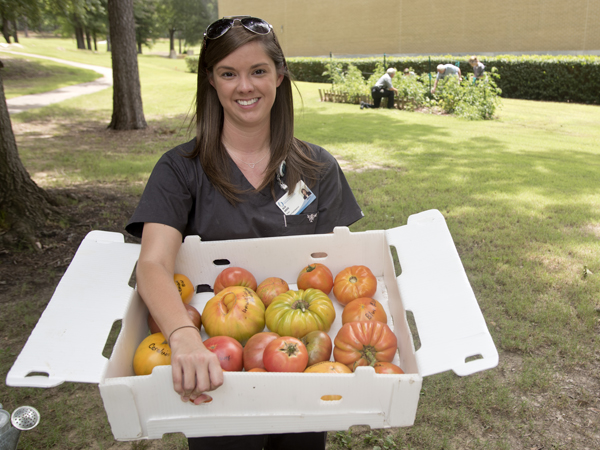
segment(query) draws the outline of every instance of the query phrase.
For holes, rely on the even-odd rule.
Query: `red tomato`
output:
[[[256,290],[257,295],[260,297],[266,307],[268,307],[272,301],[276,296],[289,290],[289,286],[287,282],[281,278],[275,277],[269,277],[260,283]]]
[[[310,332],[301,338],[301,340],[306,347],[309,355],[308,366],[311,366],[320,362],[328,361],[330,359],[332,351],[332,340],[326,332],[318,330]]]
[[[405,372],[398,366],[389,362],[378,362],[374,364],[374,366],[375,372],[379,374],[404,374]]]
[[[237,340],[227,336],[216,336],[203,341],[206,348],[217,355],[222,369],[226,371],[241,371],[243,367],[242,361],[243,347]]]
[[[306,348],[300,340],[290,336],[284,336],[271,341],[266,347],[264,351],[263,358],[265,369],[270,372],[302,372],[306,369],[308,361],[308,353]]]
[[[260,332],[250,337],[250,338],[245,345],[243,351],[243,364],[246,371],[256,368],[260,368],[264,369],[263,358],[264,350],[268,343],[277,338],[280,337],[279,334],[272,332]]]
[[[334,281],[333,291],[336,298],[341,304],[345,305],[358,298],[365,297],[371,297],[375,294],[377,287],[377,279],[366,266],[356,265],[347,268],[338,273]]]
[[[184,304],[185,308],[186,308],[187,312],[191,319],[193,324],[200,329],[202,324],[201,315],[196,308],[188,304]],[[148,324],[151,334],[154,333],[160,332],[160,329],[151,314],[148,314]]]
[[[214,293],[217,294],[225,288],[231,286],[244,286],[256,291],[257,287],[257,283],[255,277],[248,270],[238,267],[230,267],[223,270],[217,277],[214,284]]]
[[[315,330],[329,331],[336,315],[334,306],[330,298],[320,290],[310,288],[306,290],[290,291],[279,295],[275,298],[265,313],[265,321],[268,329],[277,333],[281,336],[291,336],[299,338]]]
[[[243,344],[253,335],[263,330],[265,325],[265,308],[262,302],[255,292],[249,288],[240,286],[230,286],[221,291],[207,302],[202,313],[202,318],[204,329],[209,336],[230,336]]]
[[[387,323],[387,315],[382,305],[376,300],[368,297],[364,297],[353,300],[345,306],[342,315],[342,324],[345,324],[349,322],[360,321],[368,321],[373,320]]]
[[[350,322],[342,326],[334,341],[334,345],[333,354],[335,361],[345,364],[354,371],[357,366],[372,366],[379,361],[390,362],[394,359],[397,348],[397,338],[388,325],[377,321]]]
[[[300,273],[297,280],[298,289],[306,290],[310,288],[322,290],[327,295],[330,293],[333,286],[333,275],[329,268],[324,265],[319,263],[315,263],[307,266]]]

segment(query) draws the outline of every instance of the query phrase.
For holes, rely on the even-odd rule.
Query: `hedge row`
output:
[[[480,61],[486,66],[486,70],[496,67],[501,78],[495,82],[502,91],[502,97],[521,99],[600,104],[600,56],[567,56],[531,55],[523,56],[501,55],[493,57],[480,57]],[[463,75],[473,72],[464,55],[460,57],[449,55],[445,56],[425,57],[385,57],[385,64],[389,67],[394,67],[400,71],[409,66],[417,74],[432,73],[432,84],[437,64],[458,63]],[[323,75],[331,58],[297,57],[287,59],[290,71],[298,81],[329,83],[329,79]],[[377,63],[383,61],[383,57],[352,58],[334,59],[345,67],[350,63],[359,68],[367,79],[374,71]],[[190,69],[197,67],[197,55],[194,60],[187,62]]]

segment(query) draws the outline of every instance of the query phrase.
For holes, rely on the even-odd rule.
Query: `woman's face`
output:
[[[279,74],[273,61],[267,54],[259,42],[253,41],[239,48],[214,65],[212,76],[210,80],[212,86],[216,89],[220,102],[223,106],[225,123],[240,128],[263,126],[270,126],[270,112],[276,96],[276,89],[281,83],[283,79],[283,74]]]

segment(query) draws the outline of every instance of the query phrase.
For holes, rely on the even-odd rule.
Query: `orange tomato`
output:
[[[248,372],[267,372],[267,370],[262,368],[254,367],[256,368],[253,368],[246,371]]]
[[[174,274],[174,281],[180,294],[182,301],[186,304],[190,302],[193,296],[195,290],[193,285],[189,278],[182,274]]]
[[[352,371],[349,367],[344,364],[338,362],[328,361],[323,361],[310,366],[304,370],[304,373],[352,373]]]
[[[373,320],[385,323],[387,323],[387,315],[382,305],[376,300],[368,297],[364,297],[353,300],[345,306],[342,315],[342,324],[345,324],[349,322],[360,321],[369,321]]]
[[[371,297],[375,294],[377,287],[377,279],[368,267],[360,265],[356,265],[347,268],[338,273],[334,280],[333,293],[340,304],[345,305],[358,298],[367,297]]]
[[[134,373],[137,375],[147,375],[151,374],[154,367],[161,365],[171,365],[171,350],[166,339],[161,332],[148,335],[139,345],[134,355],[133,364]]]
[[[374,364],[374,366],[375,372],[379,374],[404,374],[405,372],[398,366],[389,362],[378,362]]]

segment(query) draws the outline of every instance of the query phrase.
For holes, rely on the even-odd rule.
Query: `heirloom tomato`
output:
[[[328,361],[323,361],[310,366],[305,369],[304,373],[352,373],[352,370],[349,369],[348,366],[338,362]]]
[[[253,335],[263,330],[265,325],[265,309],[263,303],[252,289],[240,286],[232,286],[224,289],[207,302],[202,313],[202,318],[204,329],[209,336],[229,336],[239,341],[242,345]]]
[[[317,289],[307,289],[287,292],[279,295],[274,299],[265,312],[265,319],[268,329],[282,336],[291,336],[299,338],[315,330],[329,331],[336,315],[333,304],[327,295]]]
[[[263,357],[264,350],[267,344],[281,335],[273,332],[260,332],[249,338],[243,349],[243,364],[246,371],[256,368],[264,368]]]
[[[256,292],[257,284],[255,277],[248,270],[238,267],[230,267],[223,270],[217,277],[214,284],[214,293],[217,294],[225,288],[232,286],[240,286],[247,287]]]
[[[344,307],[342,314],[342,324],[345,324],[349,322],[360,321],[369,321],[373,320],[387,323],[387,315],[382,305],[376,300],[368,297],[364,297],[353,300]]]
[[[204,341],[203,343],[208,350],[216,354],[222,369],[226,371],[241,371],[243,367],[242,357],[243,351],[243,347],[238,341],[231,337],[227,336],[214,336]]]
[[[281,278],[275,277],[269,277],[263,281],[259,284],[256,290],[257,295],[260,297],[266,307],[268,307],[272,301],[276,296],[289,290],[289,286],[287,282]]]
[[[330,359],[332,351],[332,340],[326,332],[320,330],[316,330],[308,333],[300,339],[305,345],[307,349],[309,357],[308,366],[311,366],[320,362],[327,361]]]
[[[322,264],[318,263],[314,263],[309,265],[302,270],[299,275],[297,281],[298,290],[299,289],[305,290],[310,288],[322,290],[327,295],[330,293],[333,286],[333,275],[329,268]]]
[[[398,366],[389,362],[378,362],[374,364],[374,366],[375,372],[379,374],[404,374],[405,372]]]
[[[377,287],[377,279],[372,273],[370,269],[365,266],[359,265],[346,268],[336,275],[333,288],[334,295],[339,302],[343,305],[349,304],[352,300],[363,297],[371,297],[375,294]]]
[[[134,373],[137,375],[147,375],[151,374],[154,367],[161,365],[171,365],[171,350],[166,339],[162,333],[158,332],[147,336],[139,345],[134,355],[133,364]]]
[[[284,336],[275,339],[268,344],[264,351],[263,358],[265,369],[269,372],[302,372],[306,369],[308,361],[308,353],[305,346],[300,340],[290,336]]]
[[[202,324],[201,315],[196,308],[189,304],[183,304],[188,314],[192,321],[193,325],[200,329]],[[148,314],[148,324],[150,333],[160,332],[160,328],[154,319],[151,314]]]
[[[186,304],[190,302],[193,297],[194,291],[194,287],[192,283],[189,278],[182,274],[174,274],[174,281],[181,297],[182,301]]]
[[[397,348],[397,338],[388,325],[377,321],[350,322],[343,325],[334,340],[334,345],[333,354],[335,361],[345,364],[354,371],[357,366],[372,366],[379,361],[390,362],[394,359]]]

